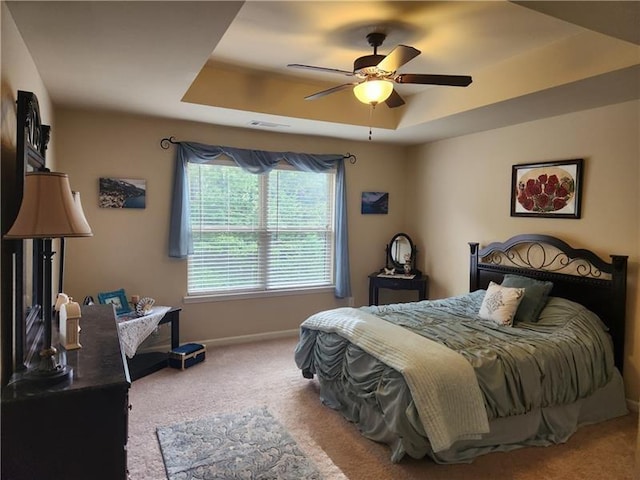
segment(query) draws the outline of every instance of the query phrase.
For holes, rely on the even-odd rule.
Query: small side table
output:
[[[126,358],[128,365],[131,381],[133,381],[157,371],[168,366],[169,352],[147,352],[135,354],[133,358]],[[172,307],[165,315],[159,323],[159,325],[170,323],[171,331],[171,349],[179,347],[179,325],[181,308],[176,307]]]
[[[411,279],[403,278],[399,275],[385,277],[379,276],[380,272],[375,272],[369,275],[369,305],[378,305],[379,299],[379,289],[384,288],[396,290],[416,290],[418,293],[419,300],[427,300],[428,284],[429,279],[428,275],[420,274]]]

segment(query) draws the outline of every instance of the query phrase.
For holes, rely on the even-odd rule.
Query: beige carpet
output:
[[[130,394],[130,404],[128,457],[131,480],[162,480],[166,477],[155,431],[157,426],[206,417],[216,413],[238,412],[251,407],[265,406],[290,433],[301,448],[318,467],[326,479],[375,480],[427,479],[432,480],[537,480],[554,479],[571,480],[610,479],[621,480],[640,479],[634,460],[638,424],[637,415],[632,414],[597,425],[582,427],[566,444],[550,447],[526,448],[507,453],[490,454],[479,458],[469,465],[438,465],[427,459],[417,460],[406,458],[399,464],[391,464],[389,448],[363,438],[352,424],[345,421],[339,414],[320,404],[316,383],[302,378],[292,359],[296,339],[292,338],[209,349],[205,362],[182,372],[168,368],[133,382]]]

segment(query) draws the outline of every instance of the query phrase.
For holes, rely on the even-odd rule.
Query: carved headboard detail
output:
[[[576,251],[575,249],[570,257],[567,252],[548,244],[543,244],[537,241],[536,242],[516,244],[507,251],[492,250],[481,261],[486,264],[490,264],[508,266],[553,272],[592,278],[601,278],[607,280],[611,280],[611,273],[607,271],[609,264],[603,264],[602,260],[586,250]]]

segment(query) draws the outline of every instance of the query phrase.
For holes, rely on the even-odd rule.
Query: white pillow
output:
[[[524,298],[525,288],[518,288],[504,287],[491,281],[488,287],[479,312],[479,317],[486,320],[490,320],[500,325],[507,326],[511,326],[516,312],[521,300]]]

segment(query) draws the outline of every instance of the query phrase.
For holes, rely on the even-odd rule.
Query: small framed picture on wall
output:
[[[361,207],[361,214],[388,214],[389,198],[389,192],[362,192]]]
[[[99,206],[102,208],[129,208],[142,209],[146,208],[146,180],[140,179],[103,177],[99,179]]]

